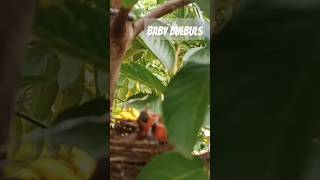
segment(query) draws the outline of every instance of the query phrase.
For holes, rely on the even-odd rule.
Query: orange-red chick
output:
[[[145,137],[152,137],[156,138],[158,142],[163,143],[167,142],[168,140],[166,127],[165,127],[162,119],[159,115],[151,113],[150,113],[146,110],[141,112],[139,117],[138,120],[140,131],[140,136]]]

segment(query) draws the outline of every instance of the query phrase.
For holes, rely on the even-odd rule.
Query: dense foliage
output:
[[[107,150],[107,125],[108,103],[106,97],[108,97],[108,73],[109,65],[106,51],[107,43],[107,21],[106,4],[101,1],[86,1],[82,2],[68,1],[60,2],[42,1],[38,9],[33,28],[32,38],[29,43],[23,69],[21,88],[18,93],[16,109],[18,115],[12,125],[11,134],[11,141],[9,158],[10,162],[7,169],[8,176],[31,179],[41,176],[31,172],[37,167],[46,168],[46,164],[61,170],[60,174],[64,174],[66,168],[59,162],[59,157],[69,156],[70,163],[81,165],[88,163],[88,168],[70,171],[71,175],[66,177],[75,177],[84,170],[82,177],[89,177],[94,169],[94,158],[104,157]],[[49,176],[60,172],[52,172]],[[75,160],[70,160],[74,156]],[[61,176],[51,176],[57,178]]]
[[[96,159],[103,157],[108,150],[107,138],[108,130],[106,125],[109,114],[108,103],[108,74],[109,66],[106,48],[108,44],[107,37],[108,28],[106,3],[98,0],[92,1],[54,1],[46,0],[41,1],[34,24],[32,38],[28,46],[27,54],[23,70],[22,82],[17,99],[17,108],[18,115],[12,125],[11,134],[11,141],[9,158],[12,162],[7,169],[8,176],[20,177],[35,177],[34,168],[41,166],[42,161],[59,166],[62,171],[66,172],[65,166],[58,163],[70,156],[82,159],[83,163],[92,162]],[[162,155],[154,159],[140,175],[138,179],[162,179],[167,176],[188,179],[196,177],[200,179],[208,179],[208,171],[201,160],[192,156],[193,152],[198,154],[209,150],[209,131],[210,67],[210,45],[208,9],[210,1],[199,1],[199,3],[193,3],[166,16],[172,18],[199,18],[206,22],[206,39],[201,41],[178,41],[170,39],[160,40],[140,35],[135,40],[126,55],[116,93],[114,112],[122,111],[124,107],[132,107],[140,110],[147,106],[153,111],[163,115],[169,132],[170,142],[176,146],[178,152]],[[136,19],[146,14],[152,9],[157,7],[166,1],[156,1],[146,0],[136,2],[133,10]],[[94,163],[90,163],[82,177],[88,177],[92,172]],[[70,176],[76,179],[83,169],[79,168],[71,172]],[[137,1],[124,1],[131,4]],[[68,160],[72,164],[77,160]],[[158,174],[149,174],[156,170]],[[171,168],[165,164],[175,167],[179,169]]]
[[[208,179],[208,172],[201,161],[192,155],[209,151],[210,145],[210,122],[209,124],[210,97],[210,24],[208,11],[203,11],[202,7],[209,7],[209,1],[201,1],[201,3],[192,3],[167,15],[162,18],[198,18],[205,22],[206,28],[206,40],[174,40],[169,37],[161,39],[146,35],[142,32],[135,40],[132,46],[128,51],[122,67],[115,98],[114,114],[115,116],[129,107],[141,110],[146,107],[164,116],[165,123],[168,129],[170,142],[174,144],[177,150],[177,153],[162,155],[150,162],[137,179],[156,179],[179,178],[188,179],[196,177],[199,179]],[[144,1],[138,1],[134,7],[134,16],[138,19],[165,2],[166,1],[155,1],[148,0]],[[163,164],[170,164],[170,168],[169,166]]]

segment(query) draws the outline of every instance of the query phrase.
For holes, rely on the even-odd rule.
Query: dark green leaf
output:
[[[28,90],[28,94],[30,95],[30,99],[25,101],[24,104],[26,112],[32,116],[42,121],[48,121],[50,116],[52,112],[52,107],[56,99],[58,91],[58,84],[55,79],[52,83],[46,84],[41,85],[32,87],[32,89]],[[46,51],[39,51],[39,55],[35,56],[27,56],[26,63],[33,62],[37,64],[34,66],[27,66],[25,73],[27,77],[29,74],[34,75],[45,76],[49,76],[57,77],[57,73],[59,68],[59,61],[55,55]]]
[[[109,110],[108,105],[109,107],[109,102],[102,97],[101,97],[83,104],[79,106],[69,109],[66,110],[59,115],[56,119],[58,121],[75,118],[83,116],[99,116],[104,114],[108,112]]]
[[[49,8],[40,8],[35,23],[33,30],[34,40],[45,46],[50,47],[51,49],[64,55],[64,56],[90,63],[106,71],[109,71],[108,55],[106,51],[107,43],[107,30],[108,26],[106,13],[101,12],[84,4],[74,3],[70,2],[61,7],[57,6]],[[84,11],[86,15],[82,15]]]
[[[24,75],[26,76],[22,76],[21,88],[30,87],[36,86],[49,84],[55,82],[56,80],[55,78],[47,76],[35,75]]]
[[[123,0],[123,6],[127,8],[130,8],[134,6],[138,1],[139,0]]]
[[[101,94],[99,95],[105,95],[109,93],[109,77],[108,73],[104,72],[105,71],[98,70],[97,75],[97,83],[98,89]]]
[[[35,130],[28,134],[23,137],[23,141],[30,141],[30,140],[35,142],[44,137],[46,137],[51,144],[53,149],[59,149],[61,145],[76,147],[88,153],[92,156],[97,158],[104,157],[107,151],[108,143],[108,131],[107,124],[109,115],[105,115],[100,117],[94,116],[86,116],[78,118],[66,120],[46,130],[39,129]]]
[[[54,108],[55,110],[54,117],[56,116],[63,111],[75,107],[79,105],[82,99],[86,89],[85,87],[84,80],[84,73],[83,68],[80,73],[76,79],[75,80],[75,81],[70,84],[64,89],[60,88],[55,104]]]
[[[165,122],[168,129],[170,141],[175,144],[177,150],[184,154],[185,156],[190,157],[192,149],[197,139],[197,135],[201,126],[202,126],[205,120],[207,110],[210,100],[210,67],[206,64],[201,64],[189,63],[178,73],[170,83],[165,94],[165,99],[163,105],[163,113]]]
[[[59,79],[58,80],[60,89],[63,90],[67,89],[68,88],[73,84],[75,83],[75,82],[79,77],[83,69],[83,63],[73,59],[69,58],[64,58],[62,62],[62,64],[59,70],[58,75]]]
[[[167,153],[158,156],[153,159],[142,171],[137,178],[137,180],[151,180],[149,179],[156,180],[209,180],[209,170],[205,167],[203,162],[201,159],[197,158],[191,160],[184,157],[177,153]]]

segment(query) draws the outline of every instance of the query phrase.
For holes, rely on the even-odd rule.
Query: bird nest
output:
[[[110,173],[111,180],[134,180],[145,165],[154,157],[159,154],[173,150],[173,146],[169,143],[159,144],[156,140],[148,139],[143,139],[139,138],[139,129],[137,123],[131,121],[121,120],[111,124],[110,131]]]

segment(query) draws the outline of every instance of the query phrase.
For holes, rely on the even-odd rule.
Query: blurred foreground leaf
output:
[[[83,117],[72,119],[66,120],[62,122],[55,126],[51,127],[47,130],[38,129],[24,136],[22,140],[31,140],[36,142],[41,139],[45,136],[52,145],[53,149],[56,149],[60,147],[60,145],[64,145],[72,147],[76,147],[84,151],[93,157],[98,158],[105,157],[107,151],[108,151],[107,147],[108,137],[108,131],[107,124],[109,116],[105,115],[100,117],[92,116]]]
[[[163,105],[164,120],[168,129],[170,141],[176,146],[177,150],[184,154],[185,156],[190,157],[192,149],[197,140],[197,135],[206,118],[206,114],[210,99],[210,68],[208,64],[200,64],[190,63],[185,66],[174,78],[168,87]]]

